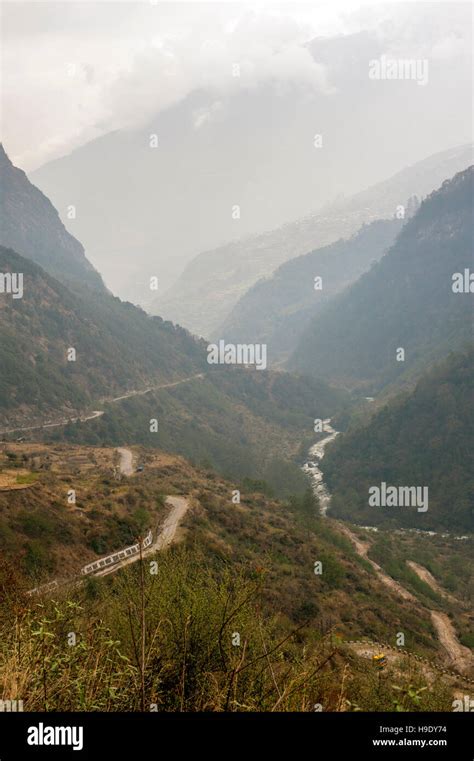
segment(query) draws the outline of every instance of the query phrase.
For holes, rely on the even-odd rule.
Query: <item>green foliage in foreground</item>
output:
[[[283,627],[278,616],[269,616],[263,607],[261,593],[265,580],[259,572],[233,572],[224,564],[217,569],[206,566],[198,552],[178,549],[158,558],[156,567],[145,560],[109,580],[90,579],[82,588],[57,595],[56,601],[28,601],[12,585],[14,577],[7,565],[1,569],[0,658],[0,686],[3,696],[24,700],[25,710],[148,711],[313,711],[318,704],[326,711],[357,710],[450,710],[452,698],[447,688],[436,681],[428,690],[420,672],[379,674],[341,645],[317,637],[304,623],[294,630]]]

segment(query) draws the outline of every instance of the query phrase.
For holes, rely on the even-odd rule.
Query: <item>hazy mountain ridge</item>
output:
[[[343,193],[351,196],[417,161],[420,156],[433,154],[448,145],[461,145],[469,139],[463,116],[468,117],[468,88],[461,82],[467,97],[461,100],[441,68],[431,68],[429,87],[419,87],[416,82],[392,81],[387,99],[384,83],[373,82],[368,75],[368,61],[384,52],[383,40],[371,31],[313,39],[301,48],[309,72],[294,76],[292,65],[270,78],[243,64],[240,76],[233,76],[231,65],[219,74],[221,87],[204,82],[150,118],[151,107],[148,101],[144,119],[134,113],[131,127],[114,130],[33,171],[32,179],[49,197],[114,292],[147,308],[157,294],[149,290],[149,278],[157,275],[161,287],[152,309],[207,337],[247,288],[282,262],[355,232],[365,222],[392,214],[394,206],[404,202],[410,193],[427,194],[443,179],[468,165],[453,165],[426,187],[401,188],[387,210],[373,208],[373,215],[358,216],[350,227],[342,221],[325,235],[322,208]],[[234,284],[228,278],[223,289],[220,279],[226,267],[203,273],[203,279],[211,275],[221,298],[212,306],[219,311],[211,323],[199,323],[199,296],[195,294],[193,312],[179,311],[179,292],[173,304],[165,293],[195,255],[222,247],[225,256],[228,244],[239,239],[238,255],[243,267]],[[281,234],[266,253],[265,233],[317,212],[319,218],[310,235]],[[407,129],[402,116],[406,109],[416,119],[432,124],[430,130]],[[251,245],[257,258],[261,247],[265,256],[265,267],[245,258],[245,250]],[[78,208],[77,218],[69,224],[64,216],[71,202]],[[324,138],[321,149],[314,146],[315,132]],[[239,221],[231,217],[234,204],[241,208]],[[246,237],[263,234],[262,242],[245,241]],[[439,118],[439,102],[450,118]],[[214,286],[205,289],[211,305]],[[456,57],[452,75],[460,68]],[[156,148],[149,147],[154,135]]]
[[[471,293],[453,293],[453,274],[472,267],[472,194],[473,171],[471,167],[447,181],[424,201],[416,214],[404,227],[390,251],[351,287],[334,298],[305,331],[289,363],[290,367],[354,387],[360,386],[375,392],[389,383],[399,383],[422,372],[429,364],[467,343],[471,339],[472,319]],[[396,361],[399,347],[405,351],[404,361]]]
[[[375,221],[364,226],[353,236],[291,260],[280,266],[270,278],[259,281],[240,299],[227,319],[213,337],[236,342],[262,342],[268,344],[268,355],[271,362],[281,360],[291,352],[308,323],[331,298],[353,282],[369,268],[371,264],[381,258],[392,243],[404,223],[401,219]],[[315,290],[314,277],[322,277],[322,290]]]
[[[177,453],[233,477],[262,479],[282,494],[301,493],[308,485],[296,461],[303,439],[312,437],[313,418],[333,415],[346,401],[346,395],[317,380],[297,378],[285,373],[272,373],[233,368],[212,368],[206,363],[204,347],[186,331],[106,294],[93,301],[74,294],[35,264],[0,245],[0,271],[23,273],[24,293],[20,300],[5,293],[0,300],[0,367],[0,428],[7,429],[70,418],[99,408],[104,414],[94,420],[28,432],[32,438],[114,445],[140,443]],[[104,400],[131,390],[140,390],[188,378],[189,382],[111,404]],[[150,419],[159,420],[158,433],[150,433]],[[71,347],[76,351],[76,361],[67,361]],[[205,377],[191,379],[201,372]]]
[[[348,757],[371,746],[442,746],[451,758],[464,758],[466,713],[474,709],[473,551],[474,547],[474,174],[472,120],[472,11],[464,2],[422,4],[278,3],[38,2],[15,1],[1,6],[4,124],[0,147],[0,723],[0,752],[27,746],[63,745],[93,757],[136,755],[138,746],[161,748],[160,727],[143,718],[269,713],[316,714],[311,741]],[[12,713],[30,712],[31,720],[26,739]],[[79,712],[80,721],[57,728],[59,713]]]

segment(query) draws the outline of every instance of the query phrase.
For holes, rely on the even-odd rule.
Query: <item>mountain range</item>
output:
[[[275,53],[275,68],[242,62],[240,76],[233,76],[232,66],[217,73],[221,86],[204,82],[186,96],[153,116],[148,103],[145,116],[133,112],[131,126],[118,128],[34,170],[30,179],[49,197],[71,232],[82,242],[90,258],[114,293],[148,308],[156,294],[148,289],[151,276],[159,277],[158,299],[152,310],[208,337],[248,286],[286,260],[356,232],[363,222],[384,216],[378,207],[356,216],[352,225],[342,209],[339,223],[326,230],[322,208],[342,195],[349,197],[394,175],[401,167],[414,165],[420,157],[433,155],[447,145],[461,145],[470,140],[469,83],[462,78],[466,63],[454,54],[446,70],[445,61],[433,60],[428,87],[409,81],[378,82],[368,77],[368,61],[379,58],[390,44],[391,30],[387,25],[383,40],[374,32],[364,31],[313,39],[298,52],[299,66]],[[187,313],[178,300],[188,275],[164,301],[165,293],[196,255],[222,248],[215,258],[226,260],[213,272],[214,262],[202,257],[200,278]],[[401,189],[389,202],[387,213],[414,193],[424,195],[468,164],[450,165],[430,183]],[[211,274],[204,301],[219,312],[201,323],[199,319],[199,295]],[[273,237],[271,231],[300,218],[300,235],[292,227]],[[69,206],[76,206],[76,219],[66,217]],[[430,123],[430,130],[413,129],[416,123]],[[231,210],[238,204],[241,217],[234,218]],[[315,135],[322,136],[321,147],[315,147]],[[262,233],[262,240],[244,239]],[[226,244],[239,241],[236,250]],[[451,83],[456,79],[458,91],[454,92]],[[410,113],[410,125],[402,114]]]
[[[207,716],[212,713],[366,714],[355,719],[363,747],[448,743],[452,758],[462,758],[463,733],[451,731],[448,713],[468,710],[474,681],[474,618],[472,614],[474,521],[473,181],[471,40],[468,8],[364,7],[254,4],[181,8],[151,0],[147,3],[38,4],[5,8],[5,150],[0,143],[0,721],[5,712],[126,713]],[[108,720],[99,742],[81,727],[29,727],[28,744],[60,744],[104,756],[123,742]],[[356,750],[358,732],[334,733],[334,720],[308,723],[316,749],[328,723],[330,750]],[[418,740],[397,735],[399,713],[409,713],[408,728],[449,730]],[[135,754],[144,730],[133,731],[130,721],[121,723]]]
[[[313,418],[331,416],[345,401],[345,396],[322,381],[236,368],[211,367],[206,361],[205,342],[196,340],[189,332],[114,296],[100,284],[93,288],[87,278],[90,272],[96,277],[78,242],[67,233],[50,203],[6,157],[0,175],[1,202],[9,221],[8,228],[0,228],[0,270],[6,279],[13,273],[23,277],[23,293],[20,299],[5,291],[0,300],[1,335],[0,342],[0,426],[3,431],[36,426],[104,413],[86,422],[35,430],[31,435],[90,442],[129,443],[133,441],[180,453],[235,477],[265,478],[283,491],[301,492],[307,486],[296,460],[303,439],[311,435]],[[2,244],[3,229],[9,230],[4,239],[22,248],[22,255]],[[159,420],[159,431],[150,433],[150,420]],[[34,240],[39,228],[41,245],[36,249]],[[77,252],[82,252],[81,267],[78,271]],[[21,194],[22,204],[15,202]]]
[[[352,196],[327,205],[320,211],[262,234],[227,243],[219,248],[201,253],[188,264],[180,277],[168,292],[156,298],[150,309],[166,318],[170,319],[207,338],[218,334],[225,337],[224,329],[239,318],[240,299],[245,299],[241,310],[249,306],[246,294],[259,279],[271,277],[273,271],[283,263],[353,235],[365,224],[381,219],[392,219],[413,195],[422,198],[438,187],[445,179],[472,164],[472,145],[465,145],[433,155],[398,172],[388,179]]]
[[[181,454],[198,464],[213,467],[228,477],[256,479],[282,494],[301,493],[307,482],[297,466],[312,438],[314,419],[341,415],[351,419],[352,400],[341,385],[365,393],[382,393],[410,385],[437,360],[453,349],[461,349],[470,341],[470,293],[453,293],[452,276],[470,265],[472,168],[459,173],[412,210],[411,218],[379,220],[363,226],[356,235],[289,262],[282,270],[279,299],[271,295],[278,278],[271,278],[270,296],[261,321],[261,338],[281,337],[281,352],[291,346],[291,311],[295,310],[296,333],[303,332],[288,366],[301,374],[208,366],[204,342],[194,339],[190,333],[113,296],[107,291],[85,257],[81,245],[66,233],[52,206],[6,158],[0,178],[2,204],[7,208],[9,238],[19,247],[24,240],[22,255],[4,245],[0,249],[0,265],[3,273],[23,273],[23,298],[4,293],[1,303],[1,419],[3,430],[102,411],[96,418],[34,433],[51,441],[115,445],[135,442]],[[328,290],[319,306],[312,305],[314,274],[321,275]],[[246,331],[235,337],[251,337],[252,315],[250,308]],[[290,315],[288,322],[278,322],[278,307]],[[39,227],[42,244],[36,252],[33,240]],[[159,433],[151,432],[150,420],[159,419]],[[397,362],[396,350],[404,347],[405,362]],[[311,294],[300,295],[309,282]],[[76,353],[72,362],[68,356],[71,349]]]

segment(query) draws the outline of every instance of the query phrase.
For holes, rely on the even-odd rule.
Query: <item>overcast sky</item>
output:
[[[5,146],[15,163],[29,171],[112,129],[138,126],[159,110],[179,101],[197,87],[211,87],[219,92],[237,84],[228,74],[234,64],[240,64],[243,73],[238,86],[251,87],[265,78],[278,82],[298,81],[322,92],[331,93],[331,76],[304,48],[304,43],[317,36],[332,36],[370,28],[387,39],[387,52],[396,43],[398,54],[447,58],[469,55],[470,43],[464,4],[442,3],[374,3],[361,5],[353,0],[305,3],[159,2],[150,1],[117,3],[112,0],[71,2],[2,2],[3,86],[1,129]]]

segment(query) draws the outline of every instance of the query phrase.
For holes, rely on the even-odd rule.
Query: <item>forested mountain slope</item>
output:
[[[76,295],[33,262],[0,245],[0,272],[23,275],[23,294],[20,299],[7,292],[0,295],[0,390],[0,419],[4,428],[21,420],[26,426],[29,421],[49,412],[70,413],[84,408],[95,399],[142,387],[147,383],[160,383],[194,373],[204,366],[204,349],[184,330],[164,322],[158,317],[150,317],[141,310],[106,293],[89,297]]]
[[[367,425],[340,435],[328,449],[324,459],[324,476],[333,494],[330,514],[363,524],[376,525],[392,525],[453,532],[474,531],[474,350],[450,355],[447,360],[422,377],[412,392],[400,396],[390,402],[371,418]],[[426,486],[429,490],[428,511],[419,513],[415,507],[370,507],[368,489],[383,482],[397,486]]]
[[[389,659],[383,681],[365,658],[359,658],[348,642],[363,637],[392,644],[403,620],[407,631],[406,651],[430,658],[432,668],[442,668],[444,655],[425,607],[416,600],[404,600],[385,587],[336,526],[318,516],[312,495],[283,502],[248,488],[242,490],[240,505],[230,501],[236,485],[160,451],[134,448],[135,458],[145,464],[145,470],[124,482],[111,478],[116,456],[113,449],[63,446],[39,447],[29,444],[13,444],[6,453],[0,451],[0,469],[9,468],[35,484],[0,496],[0,593],[0,649],[5,674],[20,674],[24,686],[25,710],[140,710],[140,677],[134,645],[140,632],[140,616],[130,615],[145,591],[146,657],[146,695],[164,711],[293,711],[311,712],[318,701],[325,711],[394,710],[394,685],[404,686],[398,702],[406,710],[450,710],[454,680],[426,679],[422,670],[401,669]],[[138,562],[104,578],[94,577],[76,583],[82,565],[130,545],[145,530],[156,536],[170,510],[166,495],[183,494],[190,505],[173,546],[155,555],[157,574],[142,573]],[[38,679],[38,631],[41,624],[48,629],[40,656],[58,665]],[[52,592],[28,597],[25,590],[56,578],[60,585]],[[77,489],[78,507],[65,506],[64,491],[69,482]],[[63,631],[76,631],[80,646],[70,647]],[[447,559],[462,564],[464,556],[452,549]],[[429,586],[418,584],[415,590],[425,602]],[[413,687],[425,687],[415,701],[408,696]],[[235,631],[242,634],[242,647],[234,647]],[[315,557],[322,563],[323,573],[314,573]],[[462,611],[460,604],[454,610],[460,620]]]

